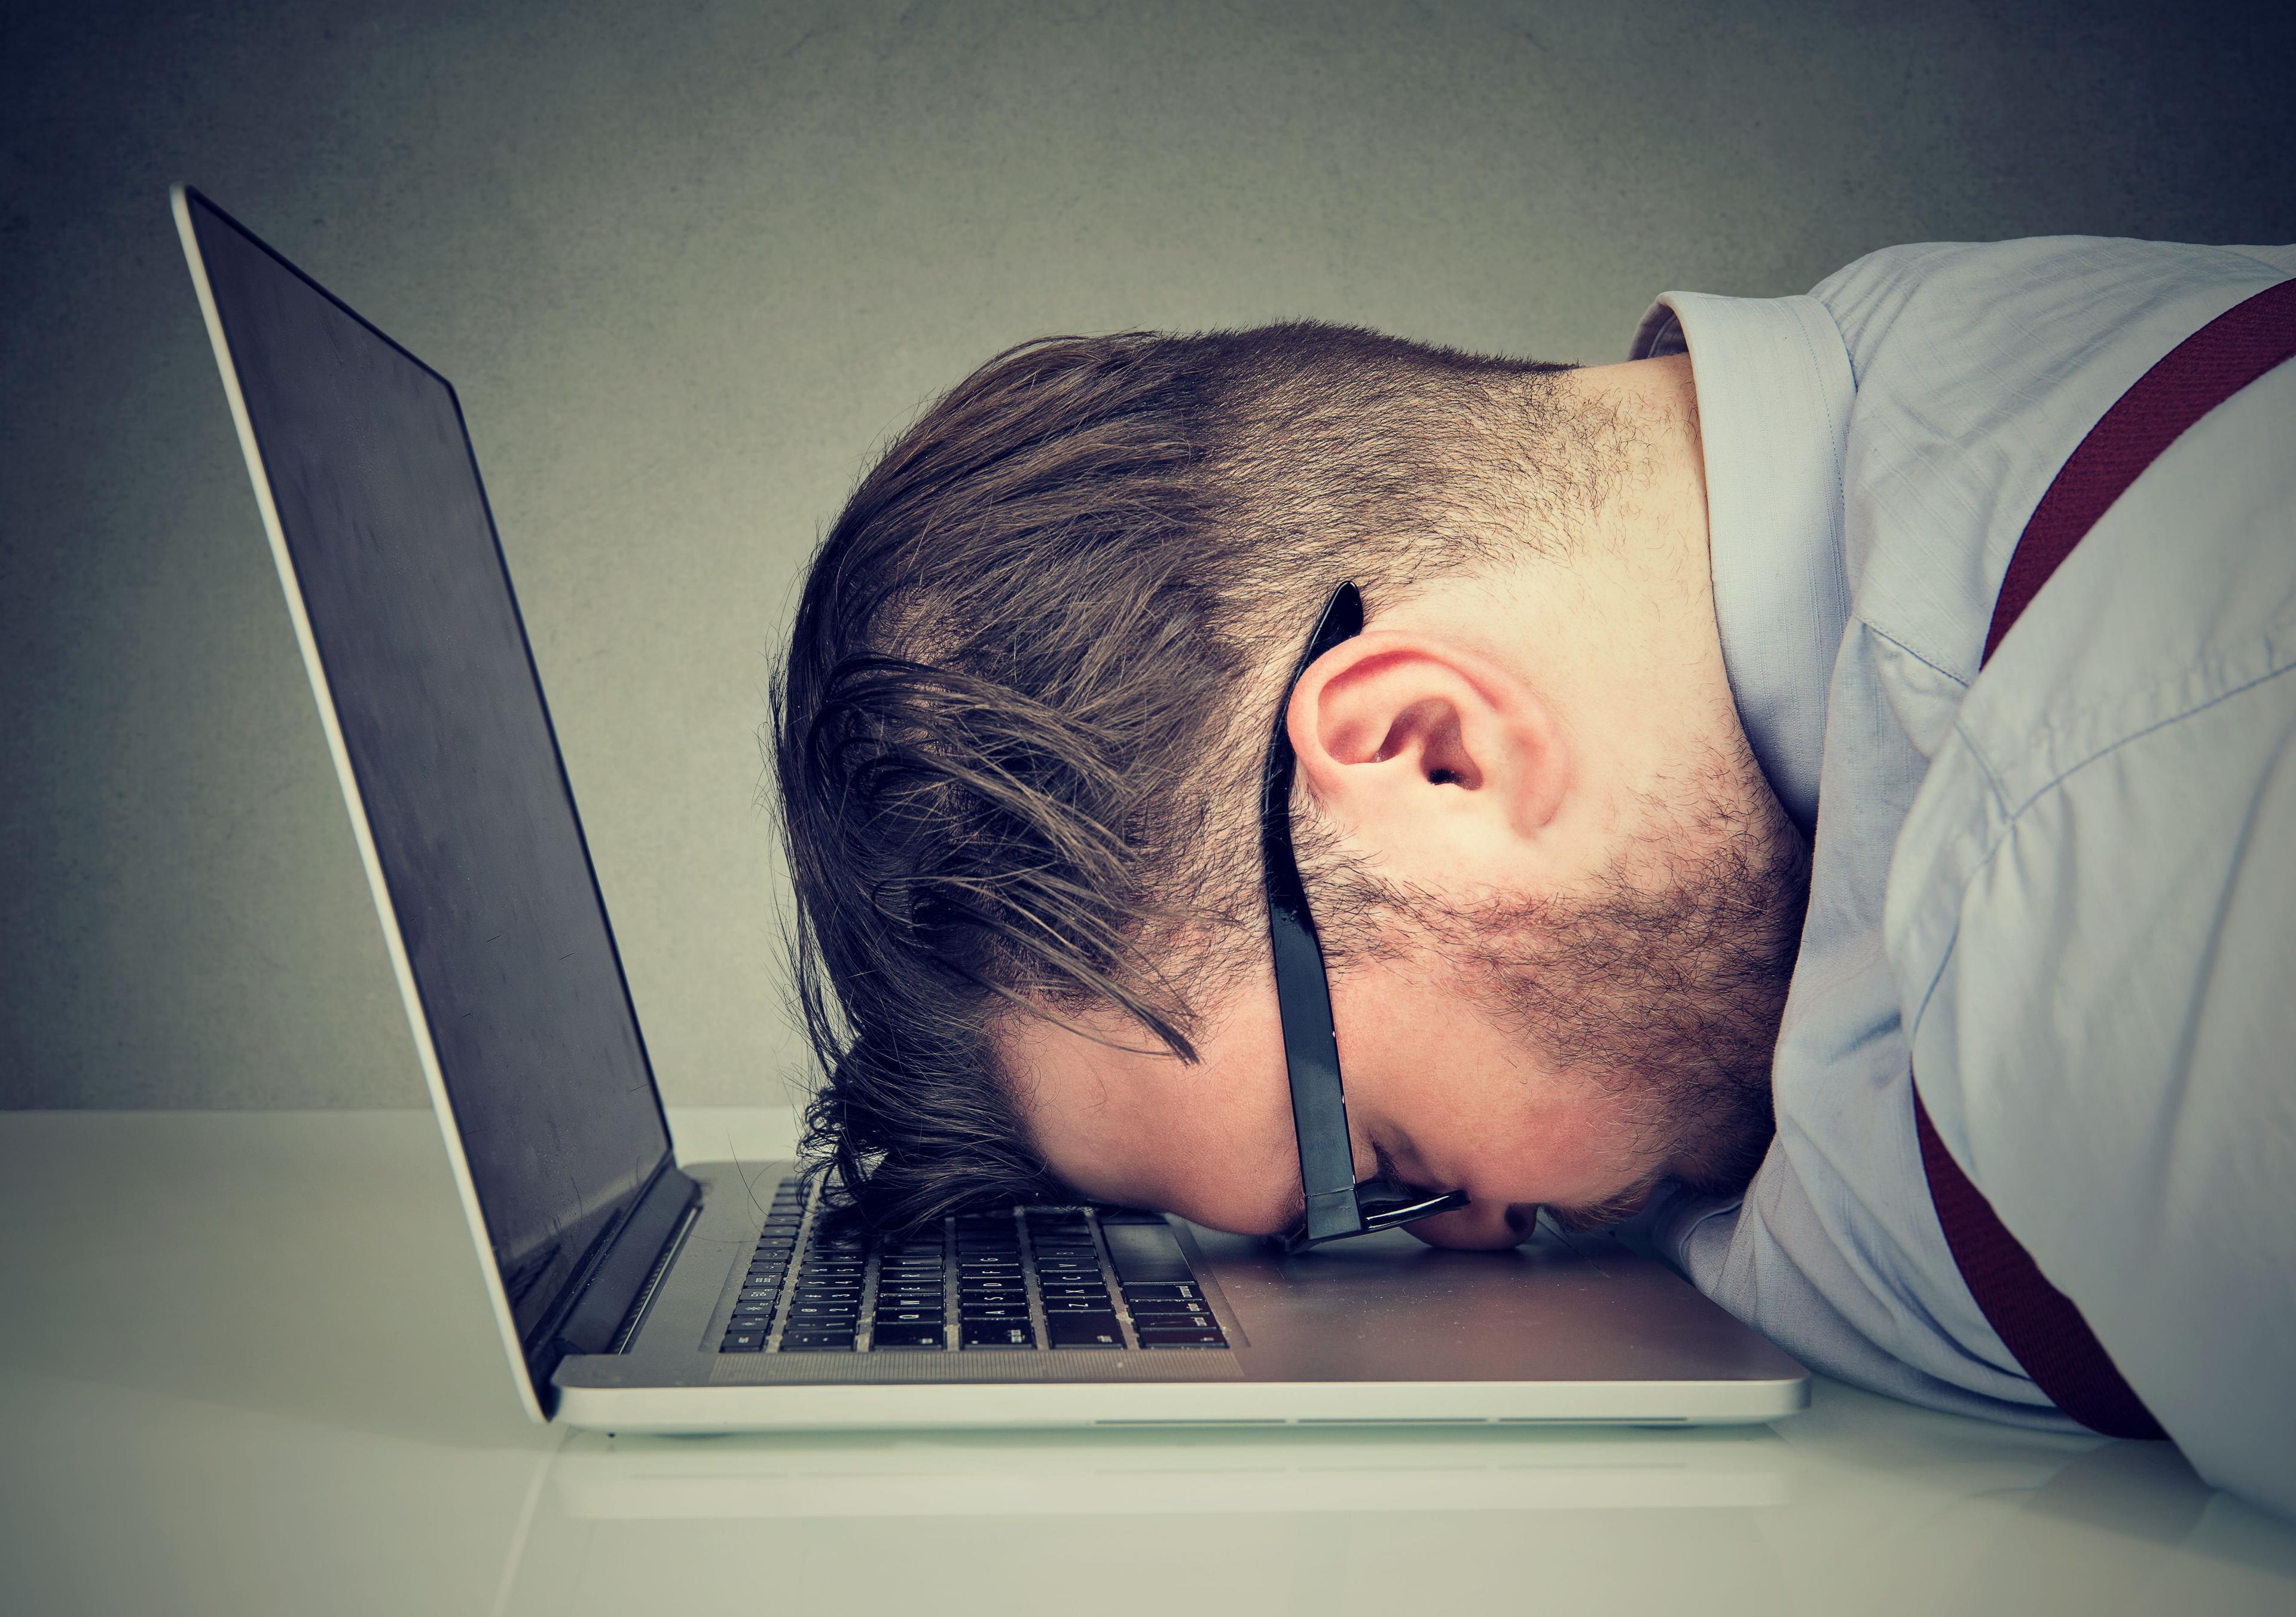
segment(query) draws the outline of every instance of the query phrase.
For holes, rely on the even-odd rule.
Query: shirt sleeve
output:
[[[1948,1147],[2050,1281],[2074,1301],[2123,1375],[2208,1480],[2296,1516],[2296,367],[2283,366],[2207,418],[2131,488],[2044,589],[1980,677],[1906,825],[1891,874],[1887,927],[1923,1096]]]

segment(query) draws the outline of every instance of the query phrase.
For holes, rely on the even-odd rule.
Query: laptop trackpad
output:
[[[1493,1253],[1431,1249],[1400,1231],[1353,1239],[1288,1258],[1267,1240],[1219,1234],[1191,1225],[1184,1227],[1240,1329],[1247,1376],[1255,1380],[1704,1380],[1801,1373],[1779,1352],[1660,1264],[1608,1237],[1563,1236],[1545,1228],[1523,1246]]]

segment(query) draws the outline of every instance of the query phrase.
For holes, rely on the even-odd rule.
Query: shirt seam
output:
[[[2261,267],[2276,277],[2276,285],[2281,281],[2292,278],[2285,267],[2258,257],[2253,253],[2234,250],[2225,250],[2234,251],[2235,256]]]
[[[2284,676],[2295,666],[2284,661],[2210,697],[2135,729],[2067,766],[2014,808],[2009,809],[2005,792],[1992,767],[1964,725],[1957,721],[1954,731],[1986,777],[1990,790],[2007,814],[1981,858],[1972,866],[1956,890],[1957,899],[1985,873],[2013,834],[2020,823],[2042,800],[2058,790],[2075,775],[2138,740]],[[1958,946],[1960,905],[1956,902],[1955,923],[1906,1032],[1909,1060],[1927,1011]]]
[[[1857,615],[1858,621],[1878,639],[1886,643],[1965,691],[1969,687],[1970,681],[1874,622],[1870,617],[1861,611]]]

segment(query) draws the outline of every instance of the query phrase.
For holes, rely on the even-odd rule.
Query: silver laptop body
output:
[[[1121,1208],[1021,1207],[979,1212],[887,1243],[822,1215],[819,1182],[791,1164],[677,1163],[454,389],[193,190],[176,187],[171,202],[503,1340],[531,1416],[616,1431],[1201,1424],[1770,1421],[1806,1405],[1807,1373],[1664,1268],[1616,1241],[1549,1231],[1505,1254],[1438,1252],[1397,1233],[1285,1259],[1270,1245]]]

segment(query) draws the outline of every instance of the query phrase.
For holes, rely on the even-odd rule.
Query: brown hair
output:
[[[1180,1058],[1193,1060],[1191,996],[1255,954],[1260,914],[1254,790],[1283,670],[1331,587],[1352,577],[1374,607],[1506,546],[1552,540],[1564,486],[1540,452],[1556,430],[1547,365],[1480,357],[1342,327],[1295,323],[1232,333],[1046,338],[1000,354],[932,406],[866,473],[814,556],[772,695],[772,748],[797,911],[791,932],[795,996],[823,1075],[806,1131],[873,1222],[913,1224],[977,1197],[1040,1194],[1047,1179],[999,1073],[991,1040],[1001,1016],[1113,1004]]]

